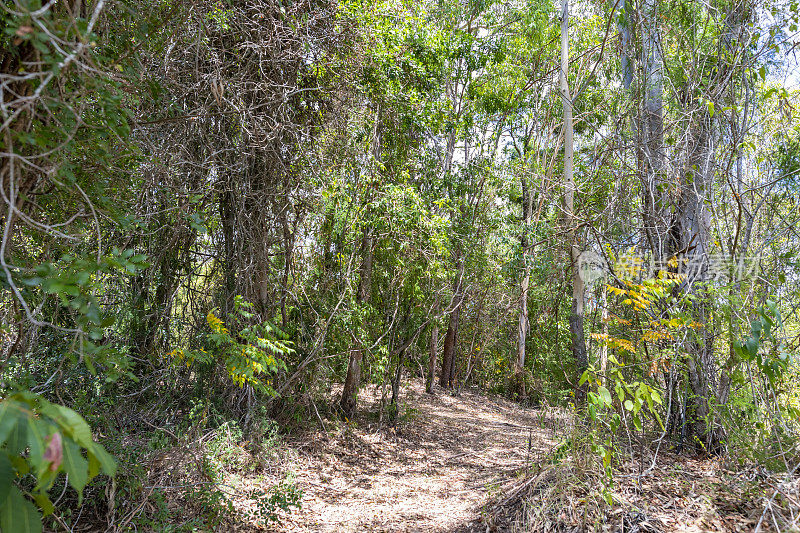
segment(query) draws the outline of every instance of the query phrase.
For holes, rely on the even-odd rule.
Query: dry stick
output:
[[[159,427],[147,421],[146,419],[142,418],[141,421],[143,422],[154,429],[158,430],[163,431],[168,434],[175,439],[176,442],[179,442],[180,440],[174,433],[169,430],[165,428]]]
[[[311,402],[314,409],[316,415],[319,421],[320,422],[325,435],[326,440],[330,439],[329,438],[327,429],[324,422],[321,417],[317,409],[315,402],[311,398]]]
[[[552,470],[552,466],[544,469],[538,474],[530,478],[526,481],[516,487],[509,495],[494,506],[494,510],[497,510],[505,506],[515,498],[518,494],[531,485],[538,482],[543,477]]]
[[[766,515],[767,510],[771,510],[771,506],[779,491],[776,489],[771,497],[767,502],[755,529],[754,532],[757,533],[761,530],[761,525]],[[790,478],[795,472],[800,464],[799,462],[789,473]],[[773,523],[775,520],[774,513],[772,513]],[[780,531],[780,528],[778,528],[776,523],[776,530]]]

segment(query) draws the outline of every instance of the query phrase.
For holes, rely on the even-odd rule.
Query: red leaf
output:
[[[21,26],[16,30],[15,35],[16,35],[20,37],[24,37],[24,36],[33,32],[35,30],[30,26]]]
[[[43,457],[44,461],[51,463],[49,467],[51,471],[56,471],[62,462],[63,456],[62,440],[60,433],[57,432],[50,436]]]

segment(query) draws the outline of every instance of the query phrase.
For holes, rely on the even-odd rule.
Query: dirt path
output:
[[[398,431],[377,430],[377,423],[369,424],[369,415],[377,412],[377,399],[366,390],[362,395],[364,419],[355,427],[322,434],[292,444],[300,451],[292,470],[297,474],[296,482],[304,491],[302,510],[284,518],[282,528],[287,531],[354,532],[450,532],[463,527],[478,518],[481,506],[495,487],[554,446],[567,417],[555,419],[552,410],[545,416],[542,411],[523,408],[514,403],[465,391],[456,397],[440,390],[434,395],[425,394],[420,381],[404,387],[401,404],[407,414]]]

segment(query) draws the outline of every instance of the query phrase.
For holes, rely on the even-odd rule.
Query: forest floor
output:
[[[253,515],[253,500],[236,499],[236,520],[226,526],[225,531],[336,532],[443,532],[464,533],[512,531],[576,532],[585,531],[629,532],[794,530],[800,516],[800,477],[770,474],[760,467],[737,468],[725,464],[722,459],[672,454],[662,450],[651,465],[652,452],[642,446],[639,459],[615,468],[615,481],[604,492],[596,457],[589,450],[565,451],[564,441],[577,438],[572,415],[563,408],[531,409],[501,398],[466,390],[457,395],[439,389],[427,395],[420,380],[412,380],[401,389],[401,418],[394,427],[379,419],[381,391],[371,387],[361,391],[358,420],[346,424],[333,415],[324,418],[312,403],[316,428],[305,428],[284,437],[278,460],[268,459],[270,475],[244,475],[225,479],[241,493],[269,487],[291,471],[295,486],[303,491],[300,509],[279,513],[279,521],[267,524],[246,518]],[[614,498],[610,507],[604,501],[608,494]]]
[[[387,430],[385,422],[380,429],[375,416],[379,407],[379,392],[374,389],[361,391],[361,418],[341,431],[304,436],[303,440],[289,443],[299,451],[291,468],[296,474],[296,484],[304,490],[301,510],[282,519],[283,531],[358,532],[451,532],[467,527],[479,518],[481,507],[498,491],[499,485],[525,471],[527,465],[552,450],[571,417],[563,410],[542,411],[523,407],[516,403],[463,390],[457,397],[438,389],[435,394],[426,394],[421,381],[413,381],[403,388],[401,396],[401,418],[396,427]]]

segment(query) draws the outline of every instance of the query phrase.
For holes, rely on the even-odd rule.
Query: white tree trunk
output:
[[[584,298],[585,289],[578,265],[581,250],[578,241],[574,203],[576,189],[573,172],[574,145],[573,104],[570,94],[568,80],[569,56],[569,0],[563,0],[561,19],[561,57],[560,84],[563,106],[564,134],[564,206],[568,240],[570,248],[572,279],[572,307],[569,320],[572,339],[572,351],[578,374],[576,383],[588,366],[583,326]],[[579,405],[585,403],[586,391],[585,387],[578,387],[576,394],[576,401]]]

